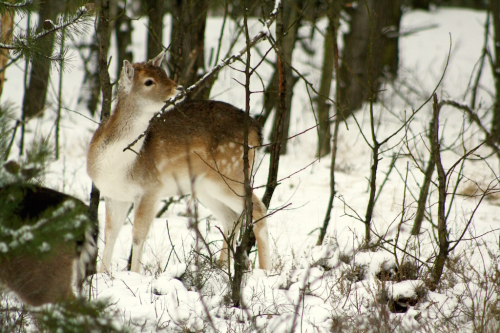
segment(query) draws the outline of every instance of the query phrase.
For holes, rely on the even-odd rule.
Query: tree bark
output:
[[[279,137],[283,143],[280,152],[283,156],[287,151],[287,138],[289,137],[289,133],[291,110],[291,106],[293,95],[293,89],[297,79],[293,76],[293,72],[290,68],[293,50],[297,39],[298,28],[300,27],[301,13],[303,7],[306,3],[299,0],[290,0],[283,7],[283,22],[285,34],[283,38],[283,48],[288,51],[282,54],[282,58],[283,66],[287,66],[286,75],[286,91],[285,110],[281,135]],[[271,135],[271,141],[274,141],[276,134],[275,129],[278,127],[275,123]],[[278,117],[275,117],[274,122],[276,123]]]
[[[237,307],[241,307],[241,284],[245,268],[245,261],[246,255],[251,247],[251,243],[255,236],[253,232],[253,220],[252,216],[253,212],[253,191],[250,183],[251,173],[250,175],[251,168],[249,164],[249,149],[248,142],[250,118],[250,99],[251,95],[250,88],[250,58],[251,56],[249,44],[250,40],[248,29],[247,12],[244,10],[244,27],[247,46],[245,70],[245,114],[246,114],[244,130],[244,149],[243,153],[245,202],[245,219],[243,223],[243,232],[240,243],[236,248],[234,255],[234,273],[232,289],[233,304]],[[246,7],[246,1],[244,1],[242,6]]]
[[[287,109],[286,101],[289,94],[287,82],[288,75],[287,75],[290,70],[289,66],[286,66],[283,61],[284,55],[291,52],[286,46],[284,34],[284,17],[285,13],[283,4],[280,2],[276,23],[276,32],[277,62],[278,82],[277,105],[278,105],[272,131],[277,134],[274,138],[270,147],[270,164],[266,189],[262,201],[267,209],[269,207],[272,196],[277,185],[277,178],[279,166],[280,153],[286,145],[286,141],[278,140],[282,135],[285,125]]]
[[[90,53],[88,58],[85,62],[85,75],[79,98],[79,102],[85,103],[90,114],[94,116],[99,102],[101,91],[101,80],[99,74],[99,66],[100,48],[99,44],[102,37],[100,34],[101,29],[101,19],[98,17],[97,27],[92,44],[90,46]],[[112,18],[107,24],[107,34],[104,38],[109,41],[111,37],[111,33],[113,30],[115,22],[114,18],[116,18],[118,5],[117,4],[117,0],[109,0],[109,17]],[[96,0],[96,5],[100,7],[106,0]],[[121,70],[122,63],[118,63],[118,76]]]
[[[117,70],[116,77],[119,78],[122,68],[124,59],[133,62],[133,54],[130,48],[132,41],[132,21],[126,14],[126,2],[122,0],[118,5],[117,9],[118,13],[116,20],[116,27],[115,32],[117,43]]]
[[[331,86],[333,75],[334,61],[335,57],[334,52],[334,44],[337,42],[332,39],[337,38],[336,33],[339,24],[340,2],[336,0],[332,1],[328,9],[328,15],[329,21],[328,26],[324,40],[324,49],[322,73],[321,78],[319,92],[317,99],[317,104],[316,108],[319,125],[318,130],[318,141],[317,156],[322,157],[330,153],[330,142],[331,138],[330,123],[329,119],[330,115],[330,103],[327,98],[330,94]]]
[[[429,160],[424,176],[424,180],[422,186],[420,190],[417,209],[415,216],[414,224],[411,233],[413,235],[418,237],[424,217],[426,203],[430,186],[435,168],[435,155],[434,134],[434,120],[431,120],[429,128],[429,139],[431,148]]]
[[[152,59],[158,55],[163,49],[162,41],[163,39],[163,19],[165,12],[165,6],[163,1],[151,0],[146,0],[145,3],[146,11],[149,18],[147,44],[147,59]]]
[[[498,144],[500,144],[500,1],[491,0],[490,3],[490,8],[493,19],[494,41],[494,54],[492,55],[494,58],[494,62],[492,68],[492,72],[494,80],[495,90],[495,100],[493,110],[493,116],[491,132],[494,141]]]
[[[386,72],[393,76],[397,75],[398,61],[398,40],[399,26],[401,17],[400,0],[381,1],[367,0],[356,7],[349,10],[351,16],[350,31],[344,35],[344,50],[340,73],[342,84],[340,103],[347,112],[346,116],[360,108],[363,102],[370,98],[370,87],[367,80],[369,76],[367,71],[368,53],[370,38],[370,18],[373,23],[372,37],[373,41],[373,60],[372,70],[374,91],[378,91],[384,74],[384,68],[389,68]]]
[[[192,0],[178,0],[172,2],[171,8],[172,18],[172,26],[170,52],[169,62],[172,67],[171,72],[171,76],[175,82],[185,87],[192,85],[200,78],[199,74],[205,72],[204,53],[204,43],[206,22],[208,10],[208,0],[202,0],[198,1]],[[210,91],[206,85],[202,85],[198,90],[192,93],[191,97],[204,98],[208,98],[206,91]]]
[[[110,14],[111,0],[103,0],[99,16],[100,21],[98,35],[100,37],[99,42],[99,76],[102,95],[101,122],[109,117],[111,108],[112,92],[112,87],[110,82],[110,78],[108,70],[107,56],[110,42]],[[92,221],[98,222],[98,211],[100,196],[100,191],[92,182],[92,187],[90,195],[89,215]],[[95,227],[94,239],[97,241],[98,226]]]
[[[438,228],[439,252],[435,260],[431,275],[431,279],[429,288],[432,292],[436,289],[442,275],[444,266],[448,257],[449,249],[449,244],[445,212],[446,194],[446,175],[442,165],[440,153],[439,130],[439,107],[436,93],[433,97],[433,112],[434,130],[433,143],[434,159],[436,163],[436,167],[438,176],[438,192],[439,196],[438,203]]]
[[[335,187],[335,178],[336,158],[338,143],[338,135],[340,128],[340,123],[343,119],[342,115],[343,111],[340,109],[338,103],[336,106],[337,113],[334,128],[331,154],[330,177],[330,195],[326,212],[322,227],[320,229],[320,233],[317,241],[317,245],[322,245],[324,240],[331,217],[331,213],[336,192]],[[336,77],[335,99],[338,100],[340,95],[339,64],[339,53],[337,40],[339,23],[339,15],[341,8],[340,1],[333,0],[329,5],[328,11],[329,25],[329,29],[331,41],[332,51],[333,65],[335,69]]]
[[[29,83],[24,95],[23,102],[23,110],[24,118],[34,117],[39,111],[43,109],[45,105],[51,66],[51,60],[45,57],[39,56],[33,59],[30,74]],[[55,21],[58,14],[64,11],[65,5],[65,0],[53,0],[50,5],[42,6],[40,7],[39,16],[39,26],[38,31],[43,31],[43,23],[46,20],[50,20]],[[46,37],[47,46],[44,55],[49,56],[52,54],[54,42],[55,34],[51,34]]]

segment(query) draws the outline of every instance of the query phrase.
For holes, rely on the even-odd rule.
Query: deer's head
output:
[[[177,84],[168,77],[164,69],[160,66],[164,56],[164,52],[161,52],[159,55],[145,63],[138,63],[132,64],[125,59],[118,84],[118,101],[134,104],[142,113],[151,113],[158,112],[169,98],[177,94]]]

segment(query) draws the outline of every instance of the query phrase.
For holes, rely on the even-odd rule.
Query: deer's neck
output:
[[[152,113],[145,111],[146,107],[140,105],[132,101],[126,101],[122,103],[118,103],[114,111],[106,125],[106,134],[111,142],[122,143],[125,141],[129,141],[127,145],[131,143],[141,134],[147,130]]]
[[[137,192],[133,187],[133,170],[138,154],[141,150],[144,138],[140,139],[127,150],[123,150],[136,140],[148,127],[150,118],[154,114],[146,107],[141,107],[136,103],[119,103],[116,106],[114,111],[108,120],[101,124],[92,139],[88,154],[87,171],[103,195],[124,201],[130,201],[133,194]],[[122,195],[127,192],[127,196]]]

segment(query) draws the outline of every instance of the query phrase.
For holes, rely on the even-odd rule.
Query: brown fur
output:
[[[159,66],[163,58],[163,54],[146,63],[132,64],[125,62],[119,83],[118,102],[111,117],[99,126],[92,139],[88,155],[87,171],[106,199],[106,220],[105,247],[101,270],[110,269],[112,251],[128,207],[134,202],[136,208],[134,217],[132,270],[138,271],[143,246],[155,213],[155,206],[162,197],[190,193],[201,200],[222,222],[226,233],[230,234],[244,207],[243,145],[246,116],[242,111],[229,104],[215,101],[183,101],[149,123],[150,119],[176,91],[176,86]],[[254,195],[254,219],[259,221],[255,226],[261,267],[268,269],[270,265],[265,205]],[[249,119],[249,146],[259,146],[261,142],[261,127],[255,120]],[[149,126],[145,139],[132,147],[135,152],[122,150]],[[249,149],[249,168],[253,168],[255,149]],[[227,244],[223,244],[222,262],[227,259]]]
[[[27,255],[20,257],[16,257],[11,260],[0,262],[0,280],[6,284],[9,289],[13,291],[26,303],[34,306],[38,306],[47,303],[53,303],[75,298],[72,290],[73,276],[73,263],[78,258],[74,246],[62,245],[53,249],[45,258],[41,259],[31,255]]]
[[[21,254],[11,255],[6,258],[0,257],[0,281],[17,294],[23,302],[35,306],[62,301],[66,301],[74,298],[73,286],[80,288],[86,273],[93,268],[95,245],[95,239],[90,239],[92,233],[89,229],[89,234],[83,238],[70,241],[64,241],[61,235],[61,240],[50,248],[50,250],[42,256],[38,253],[34,254],[27,252]],[[22,192],[22,198],[14,212],[15,216],[28,224],[35,220],[45,212],[54,209],[67,200],[72,200],[79,211],[87,211],[87,207],[84,203],[77,199],[48,188],[28,184],[28,185],[17,185],[0,188],[0,197],[4,200],[12,193]],[[3,219],[9,218],[4,215]]]

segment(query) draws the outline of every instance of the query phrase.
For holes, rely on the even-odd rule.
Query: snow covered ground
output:
[[[409,236],[423,174],[409,155],[409,151],[420,159],[420,169],[428,162],[426,131],[432,112],[430,103],[418,113],[406,132],[402,131],[384,146],[377,182],[380,189],[394,153],[400,154],[376,204],[373,226],[377,233],[392,241],[384,245],[388,251],[358,251],[363,241],[364,225],[353,217],[364,216],[368,199],[371,152],[360,131],[369,137],[368,105],[355,115],[360,127],[351,119],[341,127],[336,178],[337,193],[325,245],[316,247],[318,229],[323,223],[329,195],[329,155],[309,166],[315,160],[316,133],[314,129],[289,141],[289,153],[281,158],[279,178],[285,178],[275,192],[271,204],[272,210],[291,204],[268,218],[273,250],[273,270],[267,274],[257,268],[244,277],[243,299],[247,309],[228,307],[227,296],[230,290],[226,273],[201,265],[194,267],[195,233],[187,228],[191,219],[185,215],[193,204],[182,199],[153,223],[145,248],[142,275],[125,270],[130,251],[132,221],[127,219],[115,247],[112,273],[95,275],[90,292],[93,298],[109,300],[121,321],[138,331],[192,332],[196,331],[245,332],[261,330],[265,332],[296,332],[359,331],[383,331],[385,326],[403,332],[455,329],[473,332],[492,309],[488,304],[498,302],[498,244],[500,220],[500,197],[495,193],[482,201],[464,240],[454,251],[445,271],[442,285],[434,292],[426,292],[421,279],[437,248],[430,222],[424,222],[424,233],[417,239]],[[403,15],[401,26],[403,33],[424,26],[432,27],[400,38],[400,72],[394,86],[387,85],[381,99],[375,106],[378,139],[382,140],[400,127],[404,119],[430,96],[443,74],[451,43],[450,59],[443,81],[437,90],[438,97],[468,104],[470,100],[470,86],[482,48],[486,12],[440,8],[432,12],[410,11]],[[46,176],[45,185],[88,201],[91,181],[84,170],[87,146],[99,118],[89,119],[88,113],[78,100],[83,73],[78,53],[73,51],[75,62],[63,74],[62,154],[59,160],[51,164]],[[457,193],[449,209],[448,226],[451,240],[458,239],[480,198],[471,196],[479,187],[484,190],[489,184],[496,186],[500,172],[497,160],[488,148],[482,146],[469,161],[452,173],[448,193],[452,192],[459,178]],[[484,136],[459,110],[444,106],[440,117],[444,169],[448,169],[466,152],[478,145]],[[228,67],[220,73],[212,92],[212,97],[244,108],[244,89],[235,80],[242,82],[242,74]],[[294,89],[290,134],[296,134],[315,124],[305,84],[299,80]],[[293,65],[317,86],[321,72],[323,36],[317,32],[311,46],[316,52],[310,56],[297,47],[293,55]],[[54,136],[58,75],[53,75],[48,101],[53,103],[42,119],[29,123],[29,135],[41,134]],[[17,67],[9,68],[1,102],[13,102],[19,111],[22,103],[24,68],[20,61]],[[479,114],[487,125],[491,117],[485,112],[492,106],[493,82],[490,66],[486,60],[478,94]],[[222,239],[209,210],[198,204],[199,229],[214,246],[220,246]],[[421,266],[419,275],[399,283],[380,279],[381,274],[391,275],[403,260]],[[146,20],[134,21],[133,50],[136,61],[145,61]],[[217,48],[222,18],[208,18],[206,49]],[[253,185],[266,184],[269,155],[260,152],[261,164]],[[227,24],[221,49],[223,55],[235,33],[235,24]],[[437,192],[434,186],[429,200],[433,222],[437,220]],[[262,99],[256,93],[251,100],[253,114],[261,113]],[[265,83],[273,71],[265,62],[258,71]],[[101,203],[99,214],[101,225],[100,253],[103,247],[104,207]],[[164,46],[169,44],[169,17],[165,17]],[[398,246],[407,250],[391,254],[399,228]],[[250,87],[262,91],[260,80],[255,76]],[[251,21],[253,35],[262,28],[260,22]],[[251,64],[257,64],[261,57],[253,51]],[[390,312],[399,306],[409,308],[403,313]],[[258,47],[264,53],[270,45],[263,41]],[[241,37],[233,50],[239,50],[245,41]],[[114,77],[117,64],[112,60],[110,72]],[[327,21],[319,21],[318,28],[323,32]],[[311,27],[304,27],[298,33],[306,35]],[[260,197],[264,193],[261,187],[255,191]],[[496,267],[496,284],[492,279]],[[264,130],[270,132],[269,121]]]

